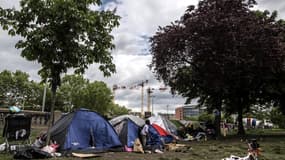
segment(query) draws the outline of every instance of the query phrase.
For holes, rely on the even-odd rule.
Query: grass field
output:
[[[277,130],[279,129],[271,130],[267,129],[265,130],[262,129],[258,130],[253,130],[247,131],[247,135],[243,137],[238,137],[234,135],[229,136],[220,138],[217,140],[199,141],[201,142],[183,142],[187,147],[180,148],[174,151],[166,151],[162,154],[143,154],[137,153],[115,152],[100,153],[98,157],[90,159],[105,160],[169,160],[220,160],[231,155],[242,156],[246,156],[247,152],[247,146],[246,139],[255,138],[257,139],[262,151],[259,160],[285,160],[285,130]],[[31,140],[34,140],[37,134],[44,130],[44,128],[34,127],[33,126],[32,131]],[[13,159],[13,155],[5,152],[0,154],[0,159],[3,160]],[[62,158],[55,158],[61,160],[78,159],[76,158],[68,157]],[[1,136],[0,143],[4,143],[4,139]],[[2,134],[2,127],[0,127],[0,131]]]

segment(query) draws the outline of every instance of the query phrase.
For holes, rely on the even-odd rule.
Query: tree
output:
[[[9,71],[5,70],[0,73],[0,87],[1,101],[1,105],[9,105],[8,98],[9,95],[10,97],[10,93],[13,85],[12,82],[12,73]]]
[[[59,89],[59,90],[63,96],[63,98],[65,105],[65,111],[71,111],[71,110],[74,106],[75,108],[84,107],[82,106],[78,106],[78,104],[82,103],[79,101],[82,101],[80,93],[88,84],[89,82],[88,80],[84,79],[82,75],[65,75],[62,80],[62,84]]]
[[[129,112],[129,108],[128,110],[125,106],[121,106],[118,104],[114,104],[116,103],[112,102],[109,112],[109,115],[113,117],[116,117],[121,115],[128,114]]]
[[[18,70],[14,72],[8,71],[9,70],[5,70],[0,73],[0,88],[2,103],[2,105],[8,105],[6,106],[14,105],[18,104],[23,107],[24,103],[26,100],[28,95],[30,82],[28,78],[29,78],[29,75],[28,74]]]
[[[28,109],[33,110],[34,110],[34,108],[38,109],[42,104],[43,97],[44,85],[40,83],[32,81],[31,81],[28,87],[28,94],[26,96],[26,100],[25,104],[27,107],[31,107]]]
[[[95,82],[87,84],[85,88],[79,91],[79,95],[80,101],[77,101],[77,104],[74,105],[77,107],[83,107],[91,109],[96,111],[104,115],[105,115],[110,111],[113,98],[111,90],[110,90],[104,82],[99,81],[95,81]]]
[[[71,111],[71,107],[73,109],[77,109],[82,107],[91,109],[96,111],[104,115],[109,116],[115,116],[128,113],[128,109],[127,109],[116,104],[114,104],[113,99],[114,98],[111,90],[107,87],[106,83],[99,81],[90,82],[81,75],[65,75],[62,80],[62,84],[59,89],[59,91],[63,96],[67,110],[67,111]]]
[[[113,28],[119,25],[119,16],[115,15],[113,11],[96,11],[90,9],[90,5],[101,5],[101,0],[20,0],[20,10],[12,9],[6,9],[0,8],[0,22],[3,29],[8,31],[9,35],[19,35],[24,38],[16,43],[16,48],[21,49],[21,56],[30,61],[36,61],[42,65],[39,73],[44,81],[48,78],[51,88],[52,95],[51,112],[51,117],[52,121],[56,96],[56,91],[61,82],[61,74],[66,73],[69,68],[73,68],[76,73],[83,73],[90,63],[100,63],[99,69],[103,72],[106,77],[115,71],[115,66],[112,62],[112,57],[109,50],[114,48],[112,41],[113,38],[110,34]],[[47,141],[49,144],[50,135],[49,130],[52,123],[49,123]]]
[[[253,0],[203,0],[199,2],[197,9],[193,6],[189,6],[185,13],[181,18],[170,25],[164,27],[160,27],[157,32],[151,39],[151,53],[153,56],[151,67],[156,74],[157,78],[162,79],[166,84],[171,86],[173,93],[177,93],[189,98],[200,96],[200,103],[206,103],[212,109],[222,110],[222,105],[227,113],[238,113],[238,124],[239,122],[238,134],[245,134],[242,119],[243,112],[250,110],[251,104],[255,104],[262,96],[262,89],[266,81],[266,77],[279,70],[282,70],[284,61],[284,28],[276,19],[276,11],[270,15],[267,11],[258,13],[250,9],[257,3]],[[216,120],[216,130],[219,130],[219,126],[220,114],[217,122]]]
[[[273,123],[278,125],[278,127],[283,128],[285,128],[285,115],[280,112],[280,111],[275,108],[270,112],[270,119]]]

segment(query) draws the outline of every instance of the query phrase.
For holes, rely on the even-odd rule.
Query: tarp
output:
[[[15,106],[10,106],[9,109],[11,112],[16,113],[20,112],[21,110],[19,107]]]
[[[147,141],[147,143],[145,144],[153,146],[160,145],[161,145],[164,143],[160,140],[162,140],[161,137],[158,132],[153,126],[154,125],[149,125],[149,135]]]
[[[174,137],[168,132],[161,127],[157,125],[154,123],[152,125],[160,136],[160,138],[163,142],[164,143],[171,143],[173,141]]]
[[[161,127],[154,123],[152,125],[158,132],[161,136],[166,136],[170,134]]]

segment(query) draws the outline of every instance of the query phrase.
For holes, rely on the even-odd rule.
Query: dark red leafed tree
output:
[[[282,72],[284,60],[284,28],[279,21],[275,21],[276,15],[276,11],[270,15],[267,11],[263,12],[258,12],[250,9],[257,3],[253,0],[203,0],[199,2],[197,9],[193,6],[189,6],[185,13],[181,18],[170,25],[164,27],[160,27],[157,32],[151,39],[151,54],[154,56],[150,65],[157,77],[172,88],[173,93],[177,93],[189,98],[200,97],[200,104],[207,104],[208,109],[221,111],[223,107],[227,113],[238,113],[238,134],[245,134],[242,119],[243,112],[248,111],[251,105],[256,103],[261,97],[263,88],[266,84],[267,78],[272,76],[277,70]],[[216,130],[219,134],[220,122],[220,116],[218,116],[216,123]]]

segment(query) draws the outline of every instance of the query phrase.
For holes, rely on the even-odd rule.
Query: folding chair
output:
[[[11,142],[22,141],[22,145],[26,143],[26,144],[30,144],[30,138],[29,140],[31,129],[31,117],[23,114],[12,114],[5,117],[5,122],[3,132],[3,137],[5,138],[6,148],[7,151],[16,150],[16,145],[19,145],[19,143],[15,145],[10,144]]]

